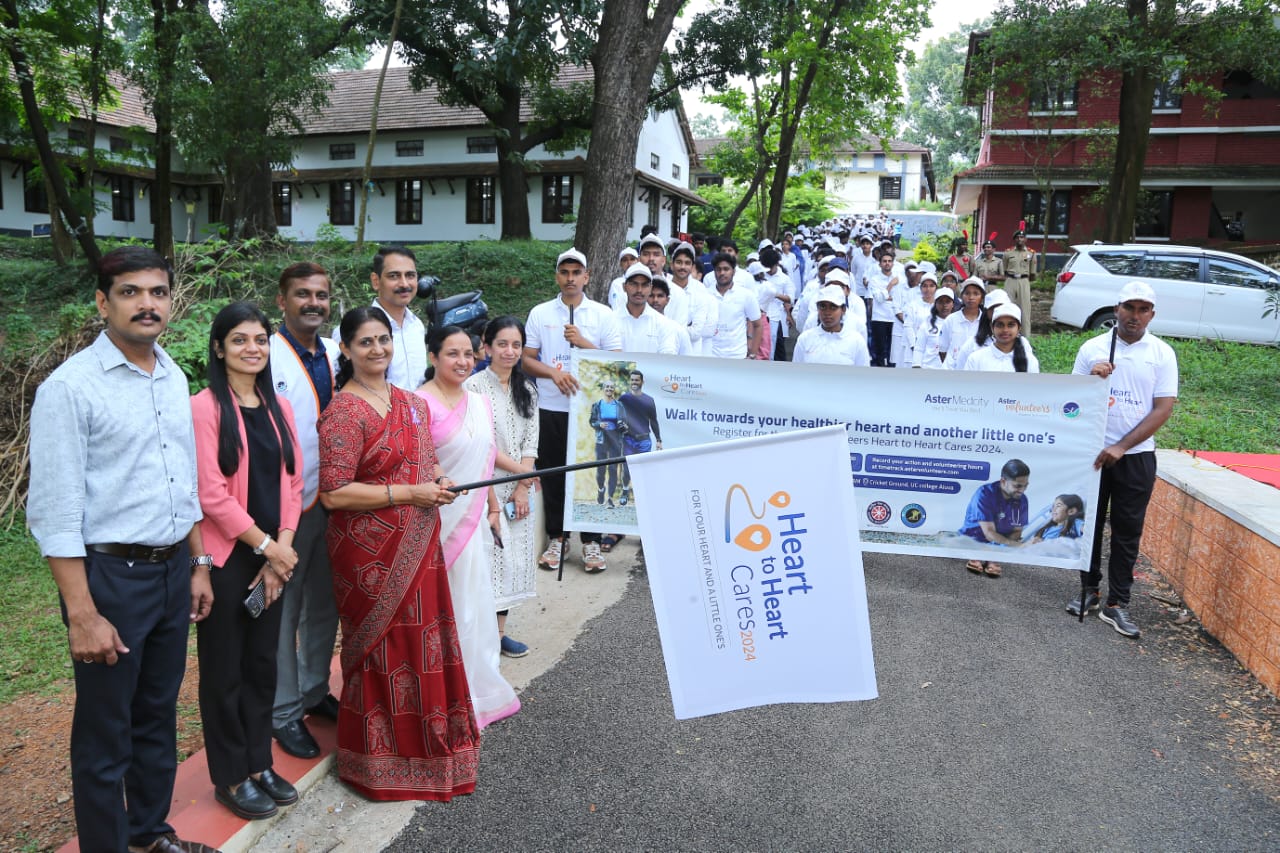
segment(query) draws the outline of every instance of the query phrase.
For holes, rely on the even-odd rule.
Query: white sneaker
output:
[[[554,538],[549,541],[547,548],[538,559],[538,566],[546,570],[553,571],[559,568],[562,558],[562,540],[558,538]]]
[[[587,542],[583,544],[583,551],[584,569],[587,573],[592,574],[602,572],[606,570],[607,566],[601,552],[600,546],[598,542]]]

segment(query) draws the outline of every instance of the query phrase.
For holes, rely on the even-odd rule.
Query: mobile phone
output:
[[[504,506],[504,511],[508,520],[515,520],[516,516],[516,506],[514,501],[508,501]]]
[[[263,580],[259,580],[259,582],[252,588],[244,601],[244,605],[250,616],[255,619],[259,617],[266,609],[266,594],[265,585]]]

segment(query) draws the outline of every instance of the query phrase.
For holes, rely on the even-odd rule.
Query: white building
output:
[[[379,129],[373,157],[365,237],[372,242],[416,242],[497,238],[502,228],[493,131],[478,110],[444,106],[432,87],[417,93],[410,87],[408,68],[388,68],[379,114]],[[307,121],[289,166],[272,175],[276,220],[282,235],[304,241],[314,240],[323,224],[354,240],[376,69],[331,74],[330,105]],[[132,153],[126,139],[146,139],[155,126],[137,91],[118,78],[119,107],[100,116],[95,146],[112,160],[99,165],[95,180],[100,207],[94,230],[99,235],[149,239],[153,231],[149,198],[155,174],[141,146]],[[687,188],[697,156],[682,108],[664,112],[650,111],[641,130],[633,180],[624,190],[634,199],[628,239],[638,238],[641,226],[652,223],[667,237],[686,231],[687,206],[705,201]],[[584,179],[586,151],[580,148],[558,155],[538,146],[527,154],[528,200],[532,235],[535,239],[566,240],[572,237]],[[49,205],[42,187],[30,188],[24,183],[32,164],[18,157],[12,146],[0,145],[0,233],[31,234],[49,226]],[[217,175],[191,171],[175,156],[173,187],[175,239],[203,239],[216,231],[222,191]],[[52,131],[61,141],[84,145],[87,123],[78,120]],[[590,69],[572,68],[561,77],[565,83],[590,81]]]
[[[904,210],[911,203],[926,200],[936,200],[930,149],[900,140],[888,140],[882,147],[877,140],[864,139],[851,141],[820,157],[810,158],[804,153],[795,170],[801,173],[817,170],[822,173],[829,206],[838,214],[866,214],[886,210]]]

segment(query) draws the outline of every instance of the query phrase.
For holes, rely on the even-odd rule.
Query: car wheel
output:
[[[1091,319],[1088,325],[1088,329],[1093,330],[1110,330],[1116,326],[1116,316],[1113,310],[1108,309],[1095,314]]]

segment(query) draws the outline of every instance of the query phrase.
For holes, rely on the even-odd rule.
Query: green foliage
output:
[[[964,104],[962,84],[970,32],[984,30],[990,26],[990,18],[963,25],[956,31],[927,45],[917,63],[907,70],[907,103],[904,115],[906,126],[904,139],[931,148],[937,185],[941,189],[950,187],[952,175],[976,162],[981,136],[977,108]]]
[[[950,250],[953,240],[961,235],[957,230],[939,233],[929,233],[922,235],[916,244],[912,252],[912,258],[918,262],[923,261],[928,261],[940,266],[945,263],[950,254]]]
[[[62,687],[72,675],[65,628],[61,622],[58,593],[49,568],[26,529],[24,516],[16,514],[0,520],[0,612],[5,616],[0,622],[0,706],[23,694],[51,692]]]
[[[828,204],[825,191],[802,177],[794,177],[788,182],[781,221],[784,228],[793,228],[801,224],[815,224],[831,217],[834,213]],[[706,206],[690,208],[688,229],[711,235],[723,235],[730,215],[742,198],[745,189],[735,185],[701,187],[698,192],[709,202]],[[761,237],[758,215],[740,217],[731,235],[740,245],[755,244]],[[748,208],[754,214],[760,213],[759,208]]]

